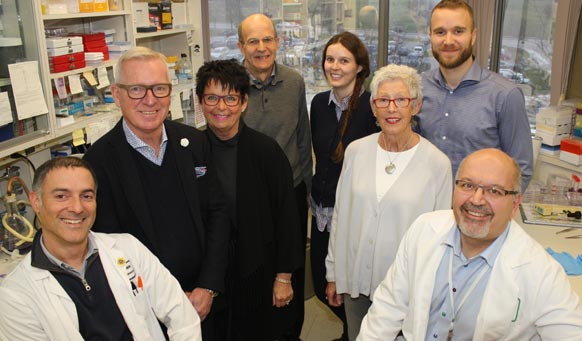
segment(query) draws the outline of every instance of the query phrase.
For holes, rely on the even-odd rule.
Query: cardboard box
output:
[[[93,12],[94,10],[94,0],[78,0],[79,6],[79,12],[84,13]]]
[[[59,56],[49,57],[49,65],[66,63],[77,62],[83,60],[85,60],[84,52],[80,52],[76,53]]]
[[[572,109],[568,107],[564,107],[560,108],[553,106],[549,107],[543,108],[542,107],[536,116],[536,123],[540,123],[545,125],[556,126],[572,123]]]
[[[171,29],[173,28],[172,23],[172,9],[171,2],[167,1],[169,2],[165,2],[161,3],[161,28],[164,29]]]
[[[81,37],[79,36],[70,36],[66,37],[50,37],[46,39],[47,48],[57,48],[69,46],[82,44],[83,42]]]
[[[50,67],[50,71],[51,73],[55,73],[64,72],[85,67],[86,65],[85,59],[84,59],[76,61],[63,63],[55,64],[51,64]]]
[[[553,146],[559,146],[562,139],[567,138],[569,138],[569,133],[565,134],[552,134],[541,131],[536,131],[536,136],[538,136],[542,138],[542,143],[546,145]]]
[[[158,3],[148,3],[148,7],[149,19],[150,26],[154,26],[157,27],[157,30],[161,30],[162,28],[161,22],[162,18],[162,5]]]
[[[536,122],[536,132],[544,132],[549,134],[556,135],[569,134],[571,130],[571,125],[570,123],[558,125],[551,125],[543,124],[540,122]]]
[[[582,155],[582,140],[575,139],[569,138],[565,138],[561,140],[560,145],[560,150],[563,151],[578,155]]]
[[[85,51],[91,51],[95,49],[101,48],[106,46],[106,43],[104,39],[102,40],[100,40],[88,41],[84,43],[85,49]]]
[[[110,0],[94,0],[94,12],[104,12],[109,11],[108,2]]]
[[[568,152],[561,149],[560,154],[560,160],[576,165],[581,165],[582,163],[582,155]]]
[[[84,48],[83,44],[78,44],[80,45],[75,45],[57,48],[51,49],[53,48],[48,48],[47,51],[49,57],[52,57],[59,56],[81,52],[85,49]]]

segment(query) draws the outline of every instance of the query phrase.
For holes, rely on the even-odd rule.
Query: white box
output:
[[[75,45],[56,48],[48,48],[47,50],[49,58],[50,57],[58,56],[75,53],[84,51],[84,45],[82,44],[78,44],[80,45]]]
[[[185,2],[180,3],[174,2],[171,3],[172,19],[172,23],[175,28],[179,28],[184,26],[181,25],[186,25],[188,24],[187,15],[188,11],[187,10],[187,3]]]
[[[560,107],[550,106],[552,107],[541,108],[536,117],[536,123],[539,122],[546,125],[554,125],[554,126],[566,124],[571,124],[572,120],[572,109],[569,107]]]
[[[72,36],[68,37],[50,37],[46,39],[47,48],[52,48],[52,49],[56,48],[65,47],[69,46],[82,44],[82,37],[78,36]]]
[[[571,130],[571,125],[570,123],[559,125],[553,125],[543,124],[538,121],[537,123],[536,121],[536,132],[542,132],[554,135],[569,134]]]
[[[150,26],[149,17],[149,12],[148,3],[146,2],[134,2],[132,4],[134,15],[134,21],[135,27],[148,27]]]
[[[561,150],[560,153],[560,160],[576,165],[581,165],[582,163],[582,155],[572,153]]]
[[[568,138],[570,133],[566,134],[557,134],[559,135],[546,133],[542,131],[536,131],[536,136],[538,136],[542,138],[542,143],[551,146],[555,146],[560,145],[560,143],[563,138]]]

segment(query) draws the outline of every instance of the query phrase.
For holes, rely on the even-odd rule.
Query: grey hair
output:
[[[159,52],[146,47],[136,46],[123,53],[118,60],[114,70],[115,82],[119,83],[124,70],[124,66],[127,61],[136,60],[159,60],[166,64],[166,56]],[[168,79],[170,79],[170,75],[168,71]]]
[[[375,71],[373,78],[370,84],[371,95],[370,100],[370,104],[373,104],[373,99],[377,98],[378,89],[383,81],[402,80],[407,87],[412,98],[417,98],[418,100],[422,100],[422,84],[421,77],[416,70],[410,67],[403,65],[390,64]]]

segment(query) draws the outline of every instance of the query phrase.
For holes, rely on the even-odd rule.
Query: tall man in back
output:
[[[203,321],[202,326],[203,340],[222,340],[215,335],[216,330],[225,330],[223,325],[215,326],[218,294],[224,292],[224,278],[226,269],[229,226],[224,200],[213,168],[209,163],[209,146],[203,133],[190,126],[166,120],[170,103],[171,86],[165,58],[162,54],[144,47],[135,47],[121,56],[116,65],[116,82],[112,87],[112,93],[116,103],[121,109],[123,117],[117,125],[89,149],[85,156],[96,172],[100,188],[97,198],[100,207],[93,230],[104,232],[127,232],[135,236],[153,252],[178,280]]]
[[[280,42],[275,26],[269,18],[262,14],[254,14],[247,17],[240,23],[238,31],[239,39],[238,45],[241,52],[244,56],[244,65],[248,71],[251,79],[251,85],[248,102],[248,106],[244,118],[245,122],[248,126],[265,134],[275,139],[284,151],[292,167],[295,192],[302,227],[303,245],[305,245],[307,232],[307,195],[310,191],[312,171],[311,136],[306,100],[304,79],[296,71],[275,61]],[[303,300],[304,292],[304,267],[293,275],[295,297]],[[292,333],[293,337],[298,338],[303,324],[303,304],[301,308],[300,316]]]
[[[434,7],[430,21],[430,36],[433,55],[439,63],[440,67],[423,73],[423,106],[418,116],[420,133],[445,153],[451,161],[454,175],[462,159],[473,151],[485,148],[499,148],[518,161],[522,174],[522,190],[525,191],[533,173],[533,154],[530,129],[525,108],[524,96],[520,88],[503,77],[481,67],[472,54],[477,35],[472,8],[462,0],[443,0]]]

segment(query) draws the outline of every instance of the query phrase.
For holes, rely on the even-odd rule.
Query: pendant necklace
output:
[[[390,157],[390,153],[386,139],[384,133],[382,133],[387,152],[387,157],[388,155],[389,162],[385,167],[385,171],[388,175],[393,174],[396,169],[396,165],[394,163],[401,154],[397,154],[393,161]],[[406,143],[403,147],[402,151],[408,150],[407,149],[408,145],[414,135],[414,132],[412,132]]]

